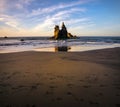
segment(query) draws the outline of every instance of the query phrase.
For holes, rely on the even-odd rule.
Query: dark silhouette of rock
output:
[[[68,34],[65,24],[64,26],[64,21],[62,24],[62,28],[59,32],[58,39],[62,39],[60,38],[67,39],[68,37],[67,33]]]
[[[4,39],[5,37],[5,39],[9,37],[5,36]]]
[[[61,30],[60,30],[58,25],[55,25],[54,32],[54,36],[50,38],[55,39],[65,39],[76,38],[76,36],[74,36],[70,33],[67,32],[67,29],[63,21],[62,25]]]
[[[68,33],[68,37],[71,38],[74,36],[70,33]]]

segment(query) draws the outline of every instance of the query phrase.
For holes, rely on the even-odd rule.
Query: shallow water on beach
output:
[[[11,37],[7,38],[0,38],[0,53],[8,53],[17,52],[30,51],[47,52],[56,52],[60,51],[73,52],[78,52],[92,50],[108,48],[120,47],[120,37],[79,37],[75,39],[61,40],[50,40],[49,37]]]

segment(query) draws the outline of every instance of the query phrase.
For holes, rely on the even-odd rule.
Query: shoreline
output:
[[[52,53],[57,52],[83,52],[92,51],[105,49],[120,48],[120,46],[118,45],[114,46],[110,46],[109,45],[107,46],[102,45],[100,46],[95,45],[97,46],[62,46],[48,47],[41,48],[37,47],[36,48],[34,47],[26,47],[22,48],[24,47],[19,48],[21,47],[17,48],[19,47],[14,47],[6,49],[5,50],[1,48],[0,53],[1,54],[12,53],[27,52],[33,52],[31,51],[36,52],[54,52]]]
[[[31,51],[12,53],[8,53],[0,54],[0,106],[3,107],[31,107],[68,107],[98,107],[96,106],[103,107],[103,106],[110,107],[116,107],[120,105],[119,101],[120,97],[120,71],[119,73],[120,67],[120,47],[114,48],[96,50],[81,52],[39,52]]]
[[[32,51],[47,52],[65,51],[68,52],[80,52],[89,50],[93,50],[100,49],[109,48],[120,47],[120,37],[113,37],[115,36],[109,37],[93,37],[89,36],[91,37],[80,37],[77,39],[60,40],[50,40],[45,37],[18,37],[12,38],[0,39],[0,53],[7,53],[28,51]]]

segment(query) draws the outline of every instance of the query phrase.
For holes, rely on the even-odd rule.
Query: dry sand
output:
[[[120,107],[120,48],[114,48],[112,49],[106,49],[93,51],[83,52],[69,52],[71,53],[63,52],[52,53],[44,52],[26,52],[14,53],[0,54],[0,107]]]

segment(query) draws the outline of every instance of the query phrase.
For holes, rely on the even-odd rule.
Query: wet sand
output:
[[[120,48],[114,48],[110,49],[106,49],[84,52],[69,52],[71,53],[63,52],[58,52],[54,53],[50,52],[24,52],[14,53],[0,54],[0,107],[120,107],[120,52]]]

